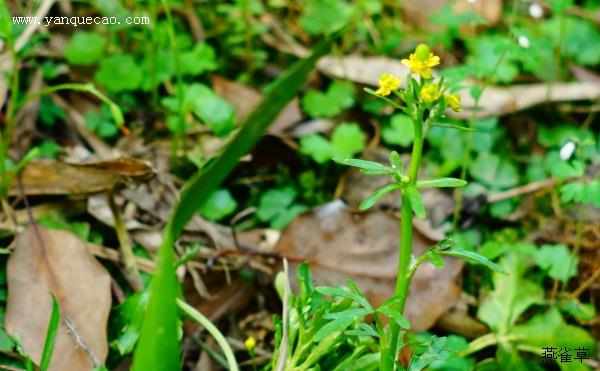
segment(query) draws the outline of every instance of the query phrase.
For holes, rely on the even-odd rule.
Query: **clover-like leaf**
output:
[[[415,186],[410,186],[405,189],[405,193],[411,205],[413,211],[418,218],[423,219],[426,217],[426,212],[424,206],[423,201],[420,194]]]
[[[387,194],[402,187],[396,183],[392,183],[378,189],[374,192],[368,197],[364,200],[363,200],[359,206],[359,210],[366,210],[373,206],[377,201]]]
[[[418,188],[441,188],[458,187],[462,187],[466,185],[467,181],[460,179],[448,177],[442,177],[444,178],[429,179],[421,180],[417,181],[416,186]]]

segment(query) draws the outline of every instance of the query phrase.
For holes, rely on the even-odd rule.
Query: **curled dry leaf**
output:
[[[60,307],[61,322],[57,334],[50,370],[90,370],[95,366],[90,353],[100,362],[104,362],[108,352],[106,328],[111,305],[110,276],[88,251],[85,242],[67,231],[47,230],[40,226],[30,226],[17,236],[14,243],[14,250],[7,263],[8,300],[5,317],[5,326],[10,333],[19,337],[26,352],[31,355],[34,362],[39,363],[42,354],[48,323],[52,311],[51,294],[55,296]],[[78,333],[75,337],[64,322],[69,319]]]
[[[399,221],[383,212],[353,213],[339,199],[300,216],[284,232],[275,250],[293,262],[309,261],[315,281],[320,284],[335,286],[343,283],[349,278],[355,280],[374,306],[378,305],[393,295],[399,255]],[[423,264],[417,271],[413,279],[405,311],[414,331],[425,330],[432,326],[439,316],[454,305],[460,295],[460,286],[457,282],[463,265],[462,261],[445,258],[446,265],[441,269],[437,269],[428,263]],[[418,256],[434,243],[415,230],[413,240],[413,253]],[[295,270],[297,265],[293,264]]]
[[[83,164],[76,164],[54,161],[35,161],[26,165],[21,172],[21,178],[25,193],[29,195],[55,195],[88,194],[111,190],[116,186],[131,181],[140,182],[148,180],[154,176],[153,168],[146,162],[130,158],[119,158],[114,160]],[[21,194],[16,176],[9,187],[9,195],[16,196]]]

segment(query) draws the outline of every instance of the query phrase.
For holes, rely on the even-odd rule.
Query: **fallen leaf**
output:
[[[154,173],[151,166],[145,162],[131,158],[121,158],[113,160],[86,164],[73,164],[55,161],[37,161],[27,164],[20,173],[24,190],[29,195],[55,195],[88,194],[110,190],[119,184],[125,183],[131,180],[138,182],[145,181],[153,177]],[[21,194],[16,176],[9,187],[9,195],[16,196]]]
[[[297,262],[306,261],[310,263],[314,278],[317,283],[333,286],[342,284],[349,278],[355,280],[373,305],[378,305],[393,295],[399,255],[399,224],[398,220],[381,211],[366,213],[354,213],[341,202],[337,200],[304,214],[297,218],[283,233],[275,250],[291,261]],[[457,282],[464,262],[446,257],[444,269],[437,269],[429,263],[422,264],[414,276],[411,286],[405,313],[415,331],[422,331],[432,326],[440,315],[453,306],[460,296],[460,286]],[[415,230],[413,238],[413,254],[418,256],[434,243]],[[292,264],[292,269],[296,269],[297,264]]]
[[[475,1],[463,0],[458,0],[454,1],[448,0],[407,0],[402,3],[403,11],[407,12],[407,18],[416,23],[421,27],[428,30],[438,28],[439,26],[431,22],[430,15],[439,11],[448,4],[453,3],[453,12],[456,14],[462,14],[470,11],[482,17],[487,23],[492,25],[498,22],[502,14],[502,0],[496,0]],[[422,11],[427,8],[426,12]]]
[[[88,251],[85,243],[74,235],[66,231],[48,230],[38,225],[30,225],[27,229],[18,235],[14,242],[14,250],[7,263],[8,298],[5,317],[5,326],[11,334],[19,337],[25,350],[37,364],[40,361],[51,311],[51,293],[55,296],[59,304],[61,320],[56,339],[50,370],[91,370],[95,365],[90,356],[82,346],[83,341],[101,364],[106,358],[108,351],[106,327],[111,304],[110,276]],[[65,323],[66,319],[73,324],[81,340],[78,342]]]
[[[261,94],[256,90],[233,81],[229,81],[221,77],[215,75],[213,78],[213,88],[217,94],[227,101],[235,108],[237,121],[240,122],[251,113],[261,100]],[[287,129],[296,123],[302,120],[303,116],[300,109],[298,99],[294,98],[285,107],[277,117],[269,128],[268,133],[275,135],[281,135]]]

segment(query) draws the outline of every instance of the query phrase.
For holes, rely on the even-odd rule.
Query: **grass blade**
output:
[[[225,147],[220,155],[188,180],[163,232],[163,239],[157,255],[158,260],[156,273],[150,287],[150,298],[140,334],[140,339],[134,354],[133,371],[170,371],[180,369],[178,331],[177,300],[179,290],[174,268],[173,247],[175,241],[181,233],[184,227],[210,194],[221,184],[238,163],[239,158],[251,150],[271,123],[290,100],[295,96],[305,83],[308,75],[313,69],[318,59],[329,51],[333,41],[343,30],[321,41],[314,49],[311,56],[292,65],[268,90],[263,100],[258,106],[246,119],[237,133]]]
[[[45,340],[43,351],[41,358],[40,365],[40,370],[45,371],[49,368],[54,348],[57,333],[60,321],[60,312],[58,303],[54,295],[51,296],[52,302],[52,310],[48,327]]]

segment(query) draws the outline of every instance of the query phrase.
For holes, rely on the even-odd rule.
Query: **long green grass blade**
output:
[[[323,40],[315,47],[311,56],[292,65],[268,90],[262,102],[246,119],[237,133],[225,147],[219,156],[188,180],[163,232],[163,240],[158,252],[157,270],[150,286],[150,298],[140,334],[140,339],[134,354],[133,371],[171,371],[180,369],[179,359],[178,320],[176,300],[178,296],[178,285],[174,271],[173,245],[187,223],[213,190],[217,188],[238,163],[239,158],[248,153],[259,140],[272,121],[291,99],[295,96],[305,83],[308,75],[313,69],[318,59],[329,51],[333,41],[342,31]]]
[[[40,363],[40,370],[45,371],[49,368],[53,352],[57,333],[60,321],[60,312],[58,302],[52,294],[52,310],[48,327],[43,350]]]

